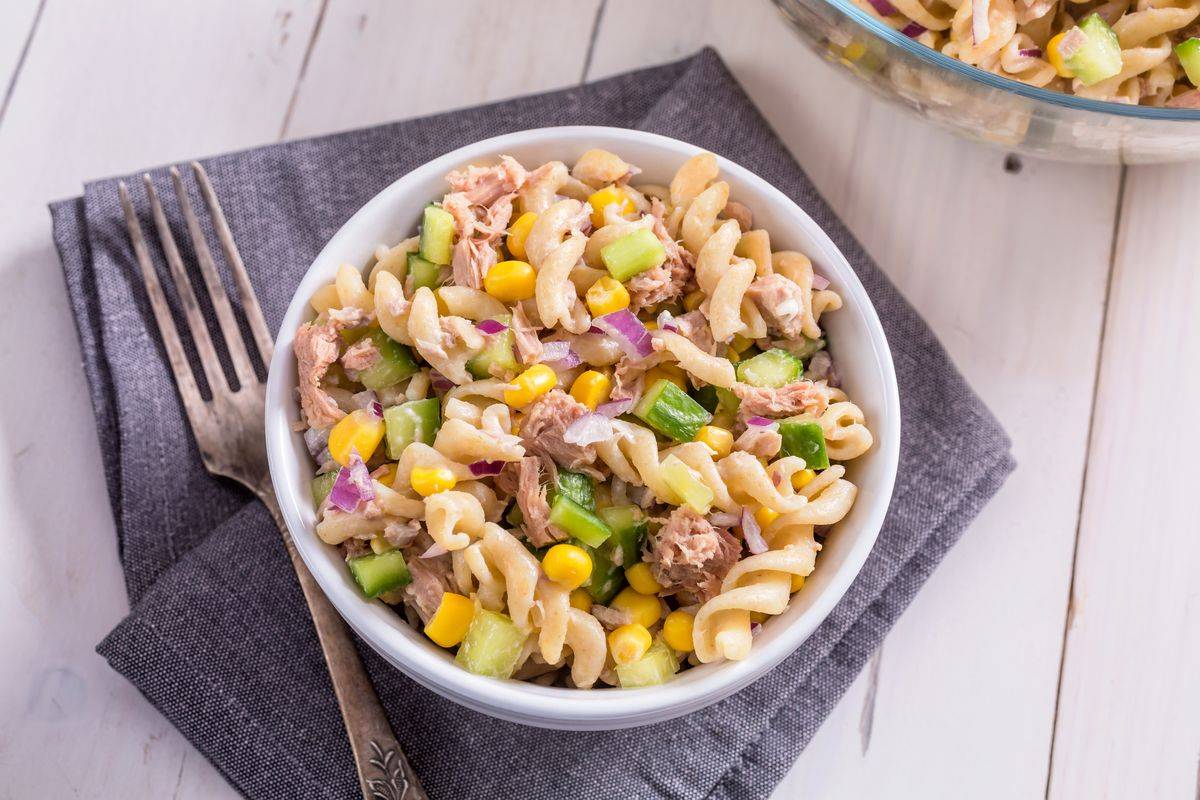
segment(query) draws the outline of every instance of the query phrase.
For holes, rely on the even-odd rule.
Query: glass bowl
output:
[[[772,0],[803,39],[836,68],[849,72],[878,94],[933,123],[964,136],[1024,154],[1066,161],[1098,163],[1157,163],[1200,158],[1200,110],[1138,106],[1093,100],[1029,86],[976,68],[916,42],[870,16],[848,0]]]

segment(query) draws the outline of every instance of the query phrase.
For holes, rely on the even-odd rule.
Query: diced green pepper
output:
[[[612,530],[596,515],[560,492],[551,507],[549,522],[555,525],[572,537],[578,539],[591,547],[598,547],[610,538]]]
[[[1200,38],[1192,37],[1175,46],[1174,51],[1190,82],[1195,86],[1200,87]]]
[[[374,365],[359,372],[358,379],[367,389],[378,390],[390,387],[412,376],[420,369],[409,348],[390,338],[380,328],[373,328],[368,335],[379,352],[380,358]]]
[[[694,471],[672,453],[662,460],[660,467],[660,474],[669,487],[682,499],[685,504],[701,515],[708,514],[715,498],[713,490],[698,478]]]
[[[681,442],[693,441],[700,428],[712,421],[712,414],[670,380],[663,378],[654,383],[644,395],[633,411],[634,415],[665,436]]]
[[[444,209],[430,204],[424,210],[419,242],[419,251],[422,258],[434,264],[442,265],[450,264],[452,256],[452,247],[454,232],[454,220],[452,215]]]
[[[830,465],[826,449],[823,431],[820,424],[814,421],[782,421],[779,426],[779,433],[782,439],[781,451],[783,455],[800,457],[805,461],[806,467],[813,469],[827,469]]]
[[[549,499],[552,504],[557,495],[566,496],[589,511],[595,511],[594,485],[592,479],[586,474],[559,469],[556,488]]]
[[[630,664],[616,666],[616,672],[622,688],[636,688],[663,684],[672,678],[679,669],[679,664],[672,649],[659,638],[639,660]]]
[[[737,379],[752,386],[766,388],[778,388],[799,380],[803,373],[803,361],[785,350],[776,348],[739,362],[736,369]]]
[[[514,672],[527,635],[519,629],[508,616],[477,607],[465,637],[458,650],[454,661],[472,673],[499,678],[509,678]]]
[[[1114,31],[1098,13],[1092,13],[1075,28],[1069,30],[1059,44],[1059,50],[1065,67],[1087,87],[1120,74],[1123,65],[1120,43]]]
[[[392,550],[379,554],[370,554],[349,559],[348,566],[356,582],[366,597],[374,598],[381,594],[406,585],[411,582],[411,576],[403,556],[399,550]]]
[[[436,398],[428,398],[423,400],[408,401],[399,405],[387,408],[384,413],[388,458],[399,459],[405,448],[413,442],[432,444],[441,424],[440,401]]]
[[[663,245],[651,230],[643,228],[618,239],[600,249],[600,258],[614,279],[623,282],[636,275],[661,265],[666,260],[666,253]]]
[[[435,290],[442,284],[442,271],[443,267],[428,260],[415,253],[409,253],[407,257],[408,274],[411,278],[413,291],[423,287]]]
[[[313,478],[311,488],[313,498],[314,508],[318,508],[329,495],[336,480],[338,472],[334,471],[321,474]]]
[[[588,548],[593,561],[593,571],[585,588],[596,603],[607,604],[624,585],[624,569],[631,566],[639,561],[642,543],[647,535],[648,523],[643,511],[635,506],[618,506],[599,509],[598,514],[612,530],[610,539],[598,548]]]
[[[514,352],[514,334],[510,328],[498,333],[487,335],[484,349],[466,362],[466,367],[473,377],[480,379],[495,377],[508,378],[516,375],[520,368]],[[511,324],[511,316],[504,315],[492,318],[507,326]]]

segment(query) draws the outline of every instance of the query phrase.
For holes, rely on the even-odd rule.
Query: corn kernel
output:
[[[807,576],[797,575],[792,575],[791,582],[791,592],[797,592],[804,584]]]
[[[754,516],[761,528],[765,528],[779,517],[780,513],[766,506],[760,506],[758,510],[754,512]]]
[[[862,57],[866,52],[866,47],[862,42],[855,41],[847,45],[844,51],[844,57],[852,61],[855,61]]]
[[[514,258],[524,260],[527,256],[525,248],[525,242],[532,227],[538,216],[535,212],[524,212],[510,226],[507,238],[507,247],[510,253]]]
[[[808,485],[817,476],[814,470],[806,468],[797,472],[792,475],[792,484],[794,489],[798,491]]]
[[[613,204],[617,205],[619,214],[623,215],[630,214],[636,211],[636,206],[631,198],[617,186],[608,186],[590,195],[588,201],[592,208],[592,221],[595,228],[603,227],[605,223],[605,208]]]
[[[686,295],[683,302],[685,310],[689,312],[697,310],[705,299],[705,295],[701,290],[696,290]]]
[[[618,311],[627,308],[630,303],[630,295],[623,284],[607,275],[597,280],[587,291],[585,297],[586,304],[593,316],[600,316]]]
[[[339,464],[345,466],[349,464],[351,451],[356,451],[363,461],[369,461],[383,437],[385,430],[384,422],[368,409],[359,409],[349,414],[334,425],[330,432],[328,443],[331,457]]]
[[[654,578],[650,565],[642,560],[625,570],[625,577],[630,586],[640,594],[649,595],[656,595],[664,587]]]
[[[569,590],[577,589],[590,577],[592,570],[592,558],[583,548],[570,544],[557,544],[550,549],[542,559],[542,568],[548,578]]]
[[[437,610],[424,629],[427,636],[441,647],[448,648],[458,645],[463,641],[474,615],[474,603],[470,598],[452,592],[444,592]]]
[[[453,489],[457,481],[452,471],[445,467],[414,467],[411,472],[410,481],[412,488],[423,497],[428,497],[438,493]]]
[[[1073,77],[1074,73],[1066,67],[1061,52],[1060,47],[1061,43],[1067,32],[1065,31],[1051,38],[1046,45],[1045,52],[1046,59],[1055,70],[1060,77],[1069,78]]]
[[[387,541],[382,535],[377,535],[371,539],[370,546],[373,553],[377,554],[381,554],[389,551],[395,549],[392,544]]]
[[[513,384],[517,387],[504,391],[504,402],[511,407],[517,409],[522,408],[532,403],[534,399],[550,391],[557,386],[558,377],[552,368],[544,364],[537,364],[528,368],[514,379]]]
[[[753,343],[754,341],[740,334],[736,334],[730,342],[729,348],[739,353],[744,353]]]
[[[620,665],[635,663],[643,657],[652,644],[652,638],[647,628],[638,624],[626,624],[615,629],[608,636],[609,649],[615,662]]]
[[[707,425],[700,428],[694,440],[704,444],[711,450],[715,459],[720,459],[730,455],[733,443],[733,437],[731,431],[715,426]]]
[[[651,386],[659,380],[664,378],[673,383],[686,392],[688,391],[688,386],[685,372],[675,364],[669,363],[656,366],[646,372],[644,378],[644,385],[647,387]]]
[[[662,635],[666,644],[676,651],[685,652],[690,652],[694,649],[693,636],[694,615],[682,610],[675,610],[670,613],[663,622]]]
[[[491,267],[484,278],[484,288],[487,294],[504,303],[510,304],[534,297],[536,281],[536,272],[532,266],[524,261],[516,260],[507,260],[498,263]]]
[[[587,370],[579,375],[572,384],[570,391],[572,397],[593,411],[602,403],[608,399],[611,389],[611,380],[606,374],[593,370]]]
[[[653,626],[661,616],[661,603],[657,596],[643,594],[630,587],[626,587],[614,597],[610,603],[610,607],[629,612],[633,622],[640,624],[647,628]]]
[[[569,600],[571,606],[585,612],[589,612],[593,604],[591,596],[586,590],[580,588],[574,590],[570,593]]]
[[[390,487],[393,483],[397,474],[398,464],[393,462],[379,467],[373,474],[373,478],[380,483]]]

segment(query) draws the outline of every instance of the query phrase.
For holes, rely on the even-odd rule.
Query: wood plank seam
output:
[[[597,8],[589,38],[586,53],[581,72],[580,83],[585,83],[591,67],[596,44],[601,27],[605,10],[607,5],[607,0],[601,0]]]
[[[328,6],[328,0],[322,0],[303,56],[294,87],[285,112],[279,135],[279,140],[285,139],[308,67],[322,28]]]
[[[11,77],[6,88],[3,98],[0,102],[0,128],[2,126],[24,64],[37,31],[47,0],[40,0],[26,38]]]
[[[1068,639],[1073,620],[1075,605],[1075,586],[1084,506],[1089,473],[1089,464],[1095,437],[1094,426],[1101,379],[1102,362],[1109,318],[1109,307],[1112,295],[1116,260],[1118,254],[1128,166],[1123,164],[1120,168],[1112,236],[1111,240],[1107,280],[1104,295],[1100,330],[1093,381],[1092,395],[1082,478],[1080,484],[1078,507],[1068,586],[1067,607],[1064,619],[1062,642],[1059,656],[1058,679],[1055,696],[1055,705],[1052,719],[1050,745],[1046,769],[1045,799],[1050,800],[1052,789],[1052,778]],[[1196,799],[1200,800],[1200,786]]]

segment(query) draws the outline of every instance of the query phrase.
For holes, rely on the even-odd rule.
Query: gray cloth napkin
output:
[[[805,209],[840,246],[873,298],[893,349],[904,420],[899,478],[884,529],[859,578],[822,626],[794,655],[750,687],[718,704],[679,720],[634,730],[590,733],[545,731],[495,720],[454,705],[413,683],[366,647],[359,647],[403,747],[433,798],[761,798],[770,793],[932,571],[1014,466],[1004,432],[952,365],[929,330],[828,207],[712,50],[682,61],[562,91],[363,130],[216,157],[205,161],[269,322],[277,327],[296,284],[322,245],[357,208],[393,180],[433,157],[481,138],[519,129],[568,124],[604,124],[668,134],[729,157],[772,182]],[[310,619],[277,533],[263,508],[238,487],[206,475],[186,426],[128,244],[114,179],[87,184],[84,197],[52,205],[55,235],[77,321],[133,611],[97,648],[241,791],[250,798],[347,798],[359,796],[349,749]],[[168,176],[162,169],[150,173],[169,198]],[[176,231],[184,230],[172,201],[167,203]]]

